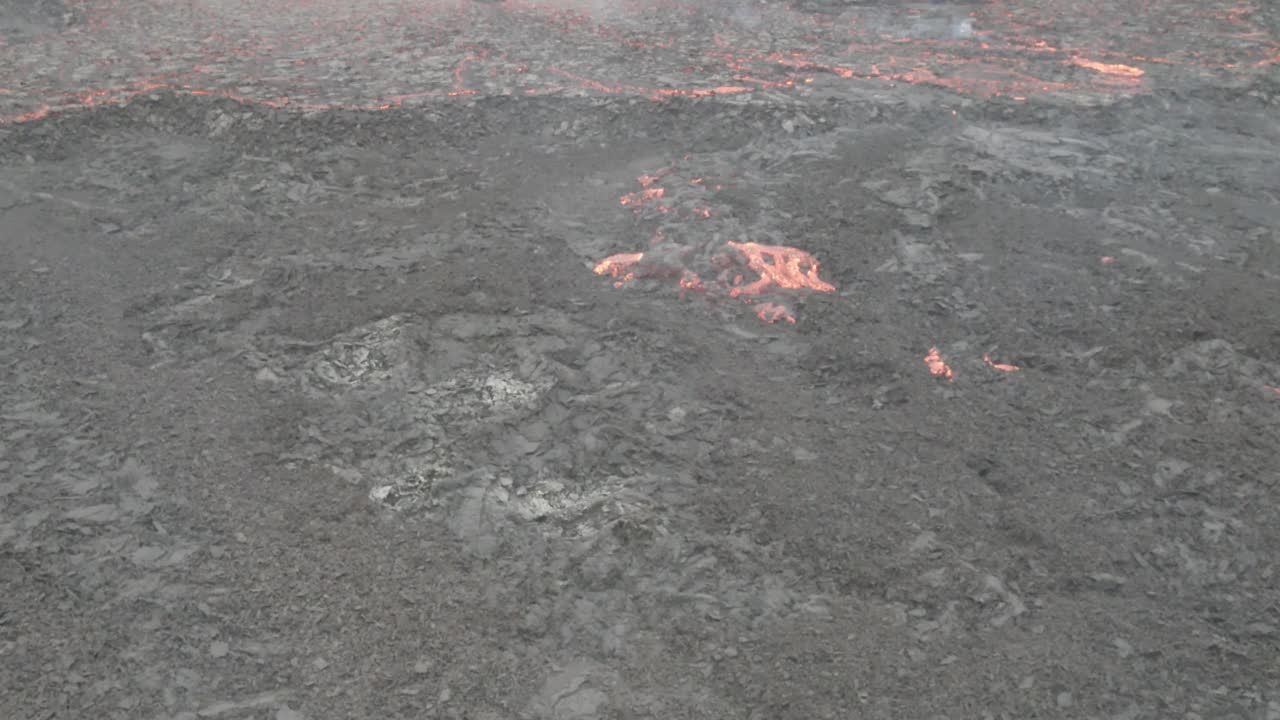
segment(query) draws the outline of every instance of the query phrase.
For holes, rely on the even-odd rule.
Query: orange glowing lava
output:
[[[781,319],[792,324],[796,323],[796,317],[784,306],[770,302],[760,304],[756,308],[756,313],[759,318],[764,321],[771,324]]]
[[[606,275],[615,279],[614,287],[620,287],[636,278],[635,268],[643,259],[644,253],[625,253],[608,257],[596,264],[593,270],[597,275]]]
[[[660,244],[661,251],[650,253],[626,253],[609,256],[595,265],[594,273],[614,278],[613,287],[619,288],[641,278],[675,278],[682,293],[689,291],[734,298],[755,306],[756,316],[770,324],[782,320],[793,324],[797,321],[791,310],[780,301],[766,300],[756,303],[764,296],[780,291],[801,291],[834,292],[836,287],[818,277],[819,263],[810,253],[791,247],[747,243],[727,242],[727,251],[712,257],[712,263],[719,271],[715,281],[707,282],[696,272],[683,267],[689,248],[668,249]],[[756,274],[756,279],[750,280],[738,269],[743,267]]]
[[[674,205],[678,203],[681,193],[678,182],[673,193],[669,194],[666,187],[661,186],[662,181],[675,171],[675,167],[666,167],[654,173],[640,175],[637,180],[642,189],[619,196],[618,200],[620,205],[627,207],[638,213],[650,211],[665,215],[680,214]],[[712,216],[710,208],[703,206],[686,207],[684,215],[706,219]],[[686,184],[704,193],[719,190],[723,187],[718,184],[708,188],[704,183],[702,178],[692,178]],[[688,160],[690,156],[686,156],[683,160]]]
[[[1106,75],[1125,78],[1141,78],[1146,74],[1144,70],[1127,65],[1121,64],[1102,63],[1078,57],[1073,57],[1070,62],[1075,65],[1093,70]]]
[[[924,358],[924,362],[933,376],[944,378],[949,382],[955,382],[955,374],[949,365],[943,360],[937,347],[931,347],[928,353]]]
[[[619,198],[620,204],[626,206],[639,206],[665,197],[665,189],[660,187],[655,188],[647,188],[641,191],[626,194]]]
[[[826,293],[835,292],[835,287],[819,278],[818,273],[820,265],[811,254],[791,247],[764,245],[751,242],[739,243],[729,241],[726,246],[739,251],[745,256],[748,268],[757,273],[759,278],[742,286],[742,275],[736,275],[729,293],[732,298],[747,295],[758,295],[775,288],[811,290]]]
[[[989,366],[997,370],[1004,372],[1017,372],[1021,370],[1021,367],[1015,365],[995,362],[990,358],[989,354],[984,354],[983,357],[984,362]]]
[[[1042,94],[1148,93],[1167,74],[1254,74],[1280,66],[1280,41],[1262,0],[1145,0],[1139,13],[1128,3],[1065,4],[1057,0],[993,0],[975,5],[961,21],[920,9],[919,4],[839,3],[847,7],[832,15],[804,13],[786,3],[744,3],[729,17],[691,0],[659,0],[660,12],[651,2],[582,0],[508,0],[494,4],[430,0],[408,3],[398,0],[260,0],[245,14],[223,0],[187,0],[179,22],[166,2],[75,0],[86,21],[73,31],[43,35],[38,43],[0,43],[0,76],[21,79],[0,90],[0,124],[32,121],[63,110],[115,104],[158,89],[299,110],[395,108],[432,99],[573,92],[625,94],[657,101],[785,90],[820,83],[874,82],[923,84],[976,96],[1025,99]],[[1063,64],[1092,71],[1063,78]]]

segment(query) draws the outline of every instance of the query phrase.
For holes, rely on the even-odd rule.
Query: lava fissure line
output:
[[[343,3],[327,2],[304,8],[274,0],[255,4],[252,23],[224,5],[193,0],[187,25],[174,25],[172,8],[166,3],[123,4],[88,0],[73,4],[87,24],[64,32],[44,34],[42,44],[0,45],[0,62],[32,80],[1,92],[8,107],[0,123],[29,122],[62,110],[121,102],[160,87],[193,94],[220,95],[277,107],[378,110],[416,99],[473,96],[483,91],[467,79],[483,74],[520,80],[496,92],[527,93],[571,91],[636,95],[653,100],[738,94],[809,84],[817,73],[848,80],[923,84],[974,95],[1025,98],[1039,93],[1139,93],[1151,90],[1148,66],[1236,72],[1280,65],[1280,46],[1256,5],[1189,8],[1153,2],[1188,42],[1142,33],[1142,17],[1121,4],[1104,2],[1079,17],[1057,13],[1045,3],[989,3],[960,17],[882,8],[848,9],[833,19],[775,7],[722,16],[692,4],[629,3],[599,14],[523,0],[482,8],[446,2],[411,8],[395,2],[382,14],[356,11]],[[392,47],[406,47],[405,37],[425,38],[431,49],[409,45],[417,67],[448,66],[446,78],[419,80],[419,87],[396,87],[388,78],[409,67],[389,47],[385,36],[394,36]],[[600,75],[598,55],[622,47],[637,74],[662,77],[665,86]],[[470,51],[448,39],[489,35],[496,50]],[[1046,36],[1080,37],[1088,31],[1101,38],[1095,47],[1050,42]],[[93,76],[129,74],[131,67],[147,79],[121,83],[93,83]],[[357,84],[340,87],[351,67],[363,68]],[[688,75],[696,66],[702,75],[697,81],[670,83],[666,79]],[[156,28],[171,27],[164,44],[149,44]],[[1131,29],[1109,33],[1112,17],[1130,21]],[[155,64],[190,65],[160,76]],[[1062,64],[1091,72],[1062,78]],[[299,92],[317,99],[307,103],[286,100]],[[758,41],[767,32],[771,49],[763,50]],[[43,57],[25,57],[41,46]],[[190,36],[189,46],[172,40]],[[332,61],[348,68],[328,69]]]

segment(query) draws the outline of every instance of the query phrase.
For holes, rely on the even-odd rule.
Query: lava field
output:
[[[496,720],[1280,719],[1280,169],[1280,10],[1260,2],[994,2],[575,0],[183,0],[3,1],[0,15],[0,718],[135,720],[397,718]]]

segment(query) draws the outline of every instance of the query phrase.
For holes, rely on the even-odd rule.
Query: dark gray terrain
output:
[[[88,95],[68,69],[0,94],[10,112],[0,136],[0,719],[441,718],[491,720],[882,718],[886,720],[1073,718],[1280,720],[1280,85],[1270,64],[1200,72],[1171,62],[1139,86],[1064,86],[1039,94],[967,92],[950,82],[850,78],[837,73],[745,91],[667,93],[588,86],[548,93],[461,91],[503,78],[439,65],[441,94],[372,110],[362,94],[335,108],[283,101],[260,85],[220,94],[171,82]],[[76,4],[82,22],[53,41],[6,45],[0,63],[81,44],[127,3]],[[802,250],[822,264],[796,263],[834,289],[778,287],[783,265],[762,267],[728,242]],[[937,11],[942,44],[965,41],[962,2]],[[632,278],[592,272],[606,256],[646,251]],[[884,3],[812,3],[814,16],[901,11]],[[474,6],[493,32],[502,3]],[[761,322],[765,307],[783,308],[795,321]],[[746,23],[743,6],[705,23]]]

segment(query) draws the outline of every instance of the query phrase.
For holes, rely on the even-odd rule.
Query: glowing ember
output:
[[[989,354],[984,354],[983,359],[986,364],[995,369],[1004,372],[1017,372],[1021,370],[1021,367],[1015,365],[995,362],[990,358]]]
[[[955,382],[955,374],[949,365],[943,361],[940,353],[937,347],[931,347],[928,353],[924,358],[924,361],[932,375],[944,378],[949,382]]]

